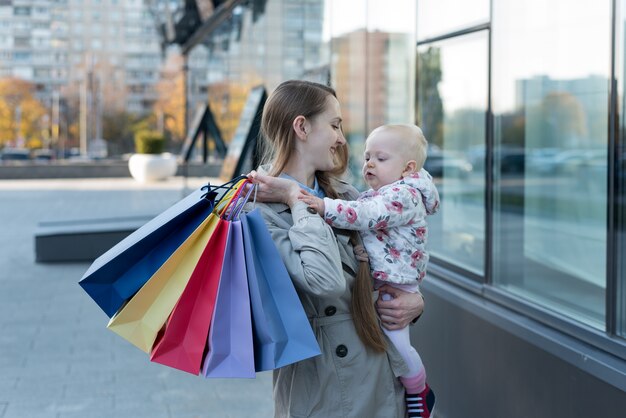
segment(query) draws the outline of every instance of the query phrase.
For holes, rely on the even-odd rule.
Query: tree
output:
[[[434,47],[430,47],[425,51],[418,53],[417,74],[418,86],[416,111],[417,111],[416,119],[429,143],[443,146],[443,106],[441,97],[438,88],[442,78],[441,61],[441,53],[439,48]]]
[[[108,139],[109,147],[109,153],[113,155],[119,155],[134,152],[134,132],[133,127],[137,120],[136,116],[125,111],[108,110],[103,114],[103,137]]]
[[[15,146],[26,145],[33,147],[41,146],[42,131],[48,127],[44,126],[44,117],[48,115],[48,111],[35,96],[35,86],[31,83],[25,80],[10,77],[0,79],[0,146],[11,145]]]
[[[165,134],[175,142],[182,142],[186,136],[185,127],[185,76],[182,70],[183,62],[181,56],[171,55],[168,59],[164,67],[161,78],[156,87],[158,98],[154,106],[154,112],[157,122],[158,128],[163,130]]]

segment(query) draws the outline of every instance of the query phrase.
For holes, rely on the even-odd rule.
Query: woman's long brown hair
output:
[[[291,80],[280,84],[268,99],[264,107],[261,125],[261,131],[265,145],[263,161],[272,163],[271,175],[276,176],[281,173],[295,149],[296,137],[291,124],[299,114],[307,118],[314,118],[325,110],[328,95],[337,96],[332,88],[316,83],[298,80]],[[372,282],[369,263],[360,261],[352,290],[351,311],[356,331],[365,346],[377,352],[382,352],[388,347],[379,323],[372,296]],[[346,144],[336,149],[334,170],[315,172],[318,182],[329,198],[339,198],[334,185],[337,177],[341,176],[346,170],[348,165],[348,148]],[[350,239],[353,246],[360,243],[358,232],[351,230]]]

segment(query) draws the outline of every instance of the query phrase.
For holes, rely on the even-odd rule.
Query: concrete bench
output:
[[[156,216],[140,216],[105,219],[95,219],[39,222],[35,235],[35,253],[37,262],[85,262],[94,260],[123,239]]]

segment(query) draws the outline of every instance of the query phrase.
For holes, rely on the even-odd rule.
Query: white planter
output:
[[[176,156],[170,153],[164,153],[160,154],[133,154],[129,160],[129,171],[134,179],[142,183],[164,180],[174,175],[177,170],[177,163]]]

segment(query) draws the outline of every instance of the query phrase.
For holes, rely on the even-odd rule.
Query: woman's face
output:
[[[338,100],[333,96],[329,95],[326,100],[327,102],[325,109],[322,113],[306,121],[305,125],[306,131],[306,140],[302,145],[301,154],[303,159],[316,171],[325,171],[332,170],[335,166],[335,155],[338,148],[346,143],[341,126],[342,120],[340,106]]]

